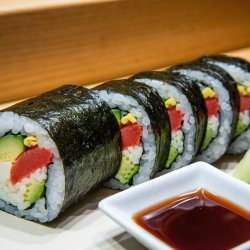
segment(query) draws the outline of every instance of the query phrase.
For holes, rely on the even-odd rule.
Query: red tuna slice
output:
[[[218,99],[216,98],[207,98],[205,101],[208,114],[208,118],[209,117],[213,116],[217,114],[219,110],[219,106]]]
[[[169,119],[170,117],[171,129],[172,131],[176,131],[180,129],[182,125],[183,115],[181,111],[176,109],[177,108],[170,108],[169,110],[168,108]]]
[[[136,123],[132,124],[130,124],[125,126],[121,128],[122,144],[122,148],[123,150],[129,147],[138,146],[140,143],[140,139],[142,135],[142,128]]]
[[[246,110],[250,109],[250,97],[248,96],[241,96],[240,99],[240,112],[242,112]]]
[[[13,165],[11,171],[11,181],[14,186],[17,182],[20,182],[23,178],[28,177],[38,169],[45,166],[47,167],[49,163],[50,163],[52,159],[52,152],[44,148],[35,147],[28,150],[22,154],[20,156]]]

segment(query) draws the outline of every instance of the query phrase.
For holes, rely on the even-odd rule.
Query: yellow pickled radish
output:
[[[176,100],[172,97],[170,98],[168,98],[165,102],[165,106],[166,108],[175,107],[177,104]]]
[[[211,88],[207,87],[204,89],[203,88],[202,94],[204,98],[204,99],[211,98],[215,97],[217,95],[215,93]]]
[[[134,117],[136,116],[134,116],[130,113],[127,114],[127,115],[121,118],[121,124],[125,125],[129,123],[136,123],[137,121],[138,120]]]
[[[25,138],[24,141],[24,145],[28,147],[33,147],[38,145],[37,138],[34,136],[29,136]]]
[[[237,87],[239,94],[244,96],[248,94],[247,92],[247,88],[246,87],[242,85],[238,85]]]
[[[250,86],[248,86],[247,88],[246,86],[247,95],[250,95]]]

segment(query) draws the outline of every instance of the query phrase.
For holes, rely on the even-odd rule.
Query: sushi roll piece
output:
[[[167,163],[166,164],[163,173],[188,165],[194,158],[199,151],[203,140],[206,126],[206,111],[205,104],[198,87],[186,78],[177,74],[166,72],[158,72],[146,72],[138,74],[132,77],[134,82],[139,82],[152,87],[156,89],[165,105],[165,110],[169,113],[171,128],[171,147]]]
[[[120,163],[121,147],[121,140],[119,127],[114,116],[107,104],[91,91],[79,86],[67,85],[51,91],[8,108],[0,112],[0,209],[25,219],[43,222],[50,221],[57,217],[59,213],[74,203],[78,202],[89,191],[108,179],[116,173]]]
[[[195,159],[211,163],[216,161],[224,154],[225,154],[233,137],[237,122],[239,110],[239,98],[235,81],[227,73],[216,66],[203,64],[198,62],[191,62],[193,63],[179,65],[167,70],[179,73],[194,81],[198,84],[206,105],[208,118],[205,137],[199,154]]]
[[[167,160],[170,147],[170,127],[169,118],[163,103],[157,92],[151,87],[138,83],[136,84],[129,80],[118,80],[101,84],[95,88],[100,97],[107,103],[112,110],[120,126],[122,141],[122,158],[119,170],[114,177],[105,185],[117,189],[125,189],[132,185],[139,184],[148,180],[153,177],[156,173],[164,168]]]
[[[226,56],[220,55],[215,56],[206,56],[201,58],[200,61],[209,64],[216,65],[224,70],[231,75],[232,78],[236,81],[237,85],[238,92],[240,97],[240,109],[239,116],[236,129],[235,131],[233,140],[228,150],[228,153],[235,154],[242,153],[249,149],[250,145],[250,63],[240,58]]]

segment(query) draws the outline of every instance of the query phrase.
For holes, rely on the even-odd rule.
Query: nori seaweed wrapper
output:
[[[138,79],[145,79],[158,80],[170,85],[174,86],[186,96],[192,108],[193,114],[195,119],[196,129],[196,134],[194,140],[194,149],[195,151],[193,157],[194,158],[200,150],[202,145],[205,134],[207,121],[207,113],[204,100],[199,89],[198,85],[189,79],[179,74],[163,71],[154,71],[150,72],[143,72],[136,75],[131,78],[135,81]]]
[[[161,98],[158,94],[157,91],[150,87],[140,83],[134,83],[130,80],[117,80],[115,81],[111,81],[98,86],[94,89],[99,90],[106,90],[109,92],[119,93],[123,95],[129,96],[135,99],[145,110],[149,117],[151,126],[155,137],[156,149],[156,157],[154,166],[150,177],[154,177],[155,173],[165,168],[170,148],[171,138],[171,133],[169,117]]]
[[[240,97],[237,89],[237,85],[233,78],[224,70],[218,66],[210,64],[205,64],[199,61],[195,61],[187,64],[179,65],[178,65],[167,70],[173,71],[183,69],[190,69],[199,71],[207,74],[216,79],[220,81],[224,87],[225,88],[226,88],[229,94],[230,99],[230,103],[232,107],[233,116],[232,125],[231,123],[232,128],[231,133],[231,141],[234,137],[239,115],[240,103]]]
[[[233,65],[240,68],[245,71],[250,72],[250,63],[247,61],[241,58],[228,56],[222,55],[212,55],[210,56],[205,56],[198,59],[200,61],[205,63],[209,63],[209,61],[219,62],[224,63],[231,65]]]
[[[121,153],[121,138],[118,124],[111,110],[106,103],[101,100],[96,94],[89,90],[80,86],[72,85],[65,85],[36,97],[17,104],[2,111],[12,111],[18,114],[29,118],[35,121],[48,131],[50,136],[57,146],[63,165],[65,177],[65,195],[62,210],[81,199],[86,193],[111,177],[117,172],[120,163]]]

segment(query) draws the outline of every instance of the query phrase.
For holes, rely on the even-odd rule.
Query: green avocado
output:
[[[175,160],[179,154],[178,148],[177,150],[176,148],[171,146],[169,154],[167,163],[166,164],[166,168],[169,168],[171,165]]]
[[[20,154],[24,152],[25,150],[25,144],[24,146],[23,141],[24,137],[21,135],[7,135],[0,138],[0,162],[14,162]]]
[[[139,165],[135,164],[132,163],[127,157],[123,156],[122,159],[121,164],[119,170],[116,175],[115,178],[119,180],[121,183],[125,184],[130,182],[131,178],[135,175],[139,168]]]
[[[233,175],[237,178],[241,180],[246,182],[246,183],[250,184],[250,149],[249,149],[241,161],[239,162],[234,170]]]
[[[202,145],[202,151],[206,150],[210,143],[213,139],[214,135],[213,130],[211,128],[207,128],[206,130],[206,134]]]
[[[45,189],[45,181],[36,181],[36,180],[32,182],[26,184],[26,191],[23,196],[24,196],[24,201],[32,204],[34,203],[43,196]]]
[[[112,111],[116,118],[119,124],[121,123],[121,120],[122,114],[121,110],[117,109],[112,109]]]
[[[243,122],[241,119],[239,119],[237,125],[235,133],[235,137],[238,136],[244,131],[248,128],[248,127],[249,126],[244,123]]]

